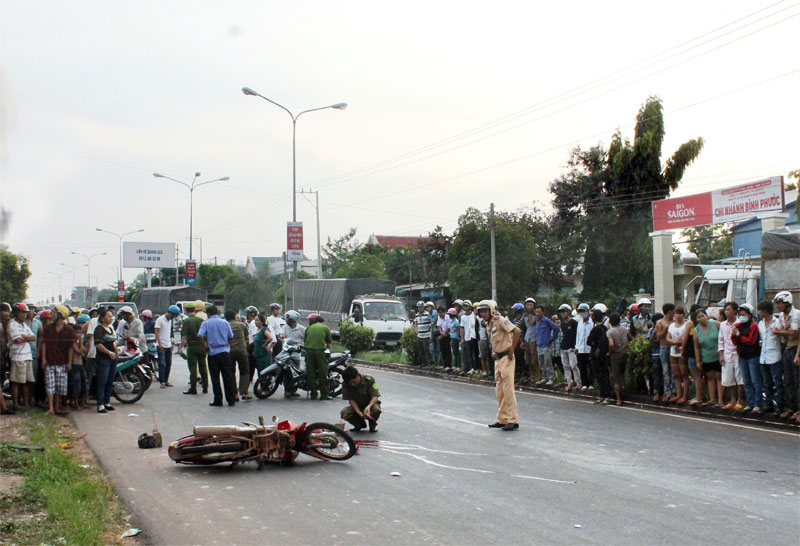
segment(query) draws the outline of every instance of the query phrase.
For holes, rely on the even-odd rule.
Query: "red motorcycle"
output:
[[[355,454],[356,446],[351,436],[340,427],[326,423],[296,424],[286,420],[278,422],[273,416],[273,425],[266,426],[263,417],[259,417],[259,424],[243,422],[245,426],[231,425],[194,427],[193,435],[184,437],[170,444],[168,451],[170,458],[177,463],[205,465],[229,462],[232,466],[249,461],[257,461],[259,470],[267,463],[272,462],[291,464],[300,452],[319,459],[340,461],[347,460]]]

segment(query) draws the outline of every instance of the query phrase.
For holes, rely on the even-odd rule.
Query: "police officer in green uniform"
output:
[[[181,329],[181,342],[178,351],[182,351],[183,347],[187,347],[187,362],[189,369],[191,385],[189,389],[182,394],[192,395],[197,394],[198,367],[202,383],[203,393],[207,393],[209,380],[208,369],[206,359],[206,355],[203,342],[197,336],[203,319],[195,315],[195,302],[188,302],[184,304],[184,309],[188,315],[183,321]]]
[[[309,325],[305,333],[306,365],[307,381],[311,399],[317,399],[317,390],[321,400],[330,400],[328,393],[328,368],[329,358],[325,350],[329,350],[332,343],[331,331],[324,323],[324,319],[316,315],[309,315]]]
[[[353,425],[352,432],[357,432],[366,427],[368,422],[370,432],[375,432],[377,428],[377,421],[381,415],[380,394],[374,378],[369,375],[361,375],[355,367],[349,366],[342,373],[344,383],[342,393],[343,400],[348,400],[350,404],[341,410],[340,417]]]

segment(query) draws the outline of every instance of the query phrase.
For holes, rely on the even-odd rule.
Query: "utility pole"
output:
[[[177,244],[176,245],[176,269],[175,282],[175,286],[179,286],[179,248]]]
[[[496,244],[495,240],[496,236],[496,227],[494,205],[492,202],[490,205],[490,230],[491,252],[491,286],[492,300],[497,301],[496,274]]]
[[[316,197],[316,202],[315,206],[316,214],[316,225],[317,247],[317,252],[318,256],[317,263],[318,271],[317,278],[322,279],[324,278],[322,270],[321,259],[321,247],[320,224],[319,194],[319,190],[307,190],[301,189],[300,194],[313,193]],[[304,197],[311,205],[311,202],[304,196]]]
[[[283,265],[284,287],[284,309],[287,309],[288,282],[287,256],[287,252],[284,251],[282,255],[283,257]]]

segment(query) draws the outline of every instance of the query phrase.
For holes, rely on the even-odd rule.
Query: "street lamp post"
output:
[[[91,288],[91,277],[90,266],[92,258],[102,256],[108,254],[105,252],[101,253],[92,255],[87,255],[79,253],[72,251],[71,254],[79,256],[86,258],[87,262],[87,290]],[[87,307],[89,307],[91,299],[87,296]]]
[[[157,173],[153,173],[153,177],[167,179],[185,186],[190,192],[190,219],[189,240],[190,244],[189,253],[189,260],[192,260],[193,238],[193,191],[197,188],[204,185],[219,181],[227,181],[231,178],[227,176],[203,182],[197,184],[196,180],[201,176],[201,172],[195,172],[192,184]]]
[[[78,266],[75,266],[67,264],[63,262],[62,261],[60,265],[73,269],[72,270],[72,286],[71,293],[76,291],[75,290],[75,272]]]
[[[144,228],[132,231],[126,233],[120,234],[103,229],[99,228],[96,228],[96,231],[105,233],[113,235],[119,239],[119,259],[118,280],[122,281],[123,279],[122,273],[123,267],[123,238],[128,235],[143,232]]]
[[[305,113],[332,108],[334,109],[343,110],[347,108],[347,103],[342,102],[331,105],[304,110],[295,115],[287,108],[280,104],[262,95],[249,87],[244,87],[240,90],[246,95],[259,97],[282,109],[287,112],[292,120],[292,221],[297,222],[296,207],[296,126],[298,118]],[[298,276],[298,262],[293,260],[293,277],[294,281],[292,291],[292,305],[295,306],[294,289]]]

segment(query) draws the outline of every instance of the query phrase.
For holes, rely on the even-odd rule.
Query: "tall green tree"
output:
[[[549,184],[555,210],[554,227],[566,245],[574,245],[576,253],[583,251],[584,295],[595,298],[629,294],[643,287],[652,289],[652,245],[647,234],[652,228],[651,201],[665,198],[677,188],[686,169],[698,156],[703,146],[702,138],[690,140],[681,145],[662,167],[661,156],[665,132],[662,101],[656,97],[649,97],[637,114],[633,142],[627,139],[618,131],[613,135],[608,150],[599,145],[586,150],[574,148],[568,162],[569,171]]]
[[[733,239],[732,224],[718,224],[716,225],[701,226],[686,229],[682,231],[682,239],[688,242],[688,249],[697,255],[700,263],[707,264],[720,259],[727,258],[733,255]]]
[[[12,304],[16,302],[23,301],[26,297],[28,287],[27,282],[31,274],[27,258],[12,252],[4,245],[0,245],[0,301],[8,302]]]

